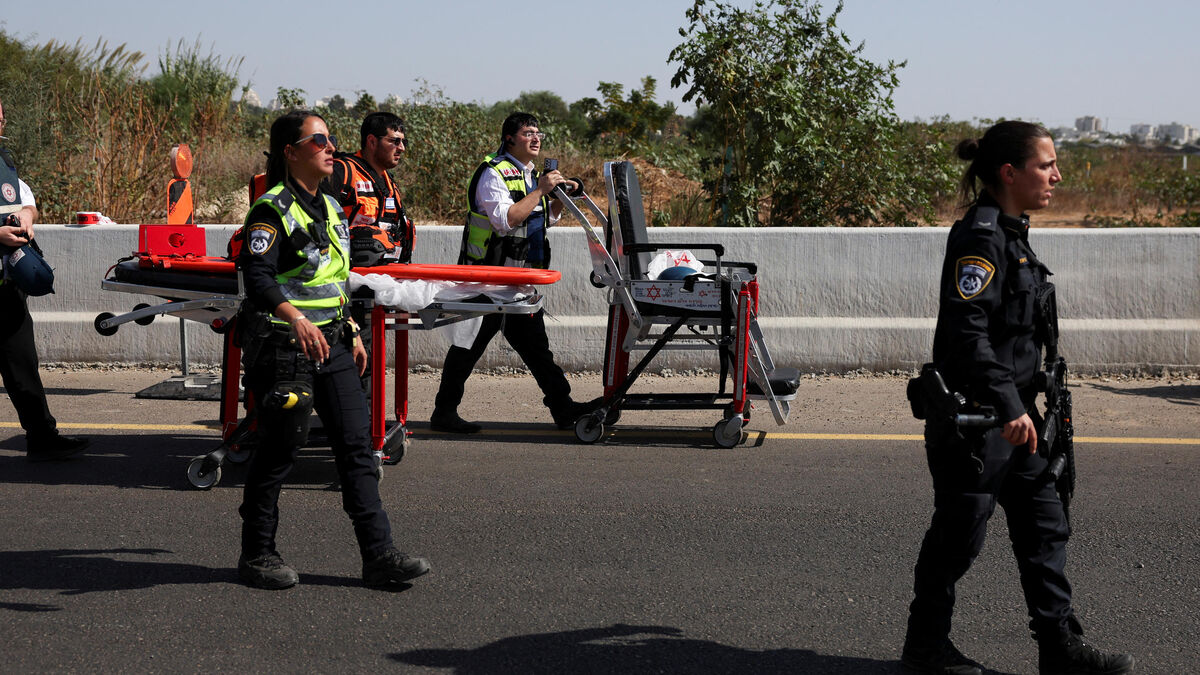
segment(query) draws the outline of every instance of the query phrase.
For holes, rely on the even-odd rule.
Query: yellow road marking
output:
[[[750,432],[764,435],[767,439],[811,440],[885,440],[908,441],[922,441],[924,436],[917,434],[850,434],[816,433],[760,432]],[[1140,437],[1101,437],[1077,436],[1073,439],[1076,443],[1162,445],[1200,445],[1200,438]]]
[[[863,441],[922,441],[924,436],[917,434],[822,433],[772,432],[747,430],[748,437],[765,440]],[[58,427],[63,429],[129,431],[220,431],[219,424],[156,424],[59,422]],[[1200,445],[1200,438],[1143,437],[1077,436],[1074,442],[1088,444],[1162,445]],[[708,436],[707,431],[681,429],[675,430],[653,430],[630,426],[627,430],[639,436],[675,437]],[[498,429],[490,430],[485,428],[483,435],[516,436],[545,435],[572,435],[571,431],[555,431],[535,429]],[[0,422],[0,428],[19,429],[20,425],[16,422]],[[428,433],[433,437],[450,436],[417,428],[413,431]]]

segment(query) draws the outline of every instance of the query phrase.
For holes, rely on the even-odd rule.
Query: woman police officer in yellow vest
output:
[[[275,547],[280,489],[306,436],[310,412],[315,406],[328,434],[343,492],[343,506],[353,524],[363,561],[363,581],[369,586],[385,586],[414,578],[430,571],[426,560],[403,555],[393,545],[390,523],[380,500],[375,460],[369,445],[368,412],[359,379],[367,358],[353,322],[348,321],[348,234],[340,206],[317,187],[332,171],[335,142],[322,118],[310,111],[292,111],[276,119],[271,128],[267,172],[268,190],[251,207],[245,223],[245,243],[237,259],[248,296],[240,318],[244,353],[245,384],[258,406],[261,443],[250,462],[240,514],[243,520],[239,577],[257,588],[282,589],[298,583],[298,573],[284,562]]]

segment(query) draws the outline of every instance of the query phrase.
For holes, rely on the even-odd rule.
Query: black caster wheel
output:
[[[605,414],[604,423],[607,426],[615,425],[621,418],[621,408],[612,408]]]
[[[136,324],[144,326],[149,325],[155,320],[155,315],[149,315],[134,320]],[[150,305],[145,303],[141,303],[132,308],[135,311],[150,307]]]
[[[602,438],[605,432],[604,423],[593,414],[581,416],[577,421],[574,428],[577,439],[586,444],[592,444]]]
[[[100,326],[102,322],[107,321],[114,318],[114,314],[107,312],[98,314],[94,321],[95,330],[101,335],[106,336],[110,336],[116,334],[119,326],[104,327]]]
[[[721,448],[732,448],[742,442],[742,422],[735,417],[716,423],[713,428],[713,438],[716,445]]]
[[[386,465],[395,465],[401,462],[407,453],[411,444],[411,440],[405,428],[398,428],[392,437],[383,448],[383,457],[382,462]]]
[[[229,449],[225,457],[225,461],[234,464],[243,464],[248,461],[252,453],[252,449],[247,446],[239,445]]]
[[[206,471],[207,455],[202,455],[196,457],[190,461],[187,470],[187,476],[190,483],[198,489],[207,490],[219,483],[221,476],[221,467],[218,465]]]

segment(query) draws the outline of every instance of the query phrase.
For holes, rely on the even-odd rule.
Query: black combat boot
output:
[[[982,670],[979,664],[964,656],[947,637],[931,644],[922,644],[906,639],[901,658],[901,663],[904,672],[923,675],[982,675]]]
[[[392,547],[388,549],[369,561],[364,561],[363,568],[363,581],[366,586],[374,588],[380,588],[405,582],[423,575],[429,572],[431,568],[427,560],[423,558],[409,556]]]
[[[435,408],[431,416],[430,423],[431,430],[448,433],[465,434],[472,434],[477,433],[483,429],[481,425],[463,419],[458,415],[456,411],[448,411]]]
[[[1081,636],[1071,632],[1066,631],[1046,636],[1038,636],[1039,650],[1039,675],[1118,675],[1131,672],[1134,665],[1134,657],[1126,654],[1104,654],[1086,642]]]
[[[73,458],[90,445],[90,439],[77,437],[71,437],[55,433],[44,437],[27,435],[27,461],[34,462],[57,461]]]
[[[249,559],[243,555],[238,561],[238,575],[241,580],[252,587],[270,590],[280,590],[292,587],[298,583],[299,579],[297,572],[283,561],[279,554],[273,552]]]
[[[579,418],[595,410],[603,400],[599,399],[587,402],[578,402],[569,400],[565,404],[557,405],[551,408],[552,417],[557,428],[562,429],[572,429]]]

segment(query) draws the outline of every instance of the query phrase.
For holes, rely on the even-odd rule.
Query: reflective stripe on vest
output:
[[[526,237],[531,219],[542,218],[544,223],[545,214],[549,212],[549,199],[543,195],[539,205],[540,211],[536,210],[518,226],[502,237],[495,232],[487,215],[483,214],[476,203],[477,188],[484,171],[492,170],[499,174],[515,203],[524,198],[528,190],[522,169],[507,158],[493,152],[486,156],[474,174],[468,189],[469,210],[460,259],[466,262],[476,262],[486,259],[492,264],[520,267],[529,265],[524,257],[493,260],[496,255],[495,249],[507,238],[518,244],[514,250],[526,251],[525,247],[520,245]],[[536,181],[539,176],[535,169],[532,177]]]
[[[381,176],[381,183],[375,180],[360,154],[340,156],[337,160],[345,164],[345,180],[343,185],[335,186],[339,190],[349,186],[353,192],[355,202],[342,206],[347,218],[354,211],[356,203],[359,207],[355,219],[350,225],[369,224],[378,221],[388,224],[394,224],[399,222],[401,206],[397,189],[389,174],[385,171]]]
[[[326,232],[331,245],[323,252],[313,240],[297,253],[296,266],[278,273],[275,278],[286,300],[305,314],[314,325],[323,325],[340,318],[348,300],[346,285],[350,267],[348,255],[348,233],[340,206],[331,196],[322,194],[326,210]],[[265,203],[279,213],[288,236],[299,229],[309,233],[309,228],[315,221],[296,200],[284,183],[280,183],[265,193],[255,204]],[[279,324],[288,323],[271,315],[272,322]]]

